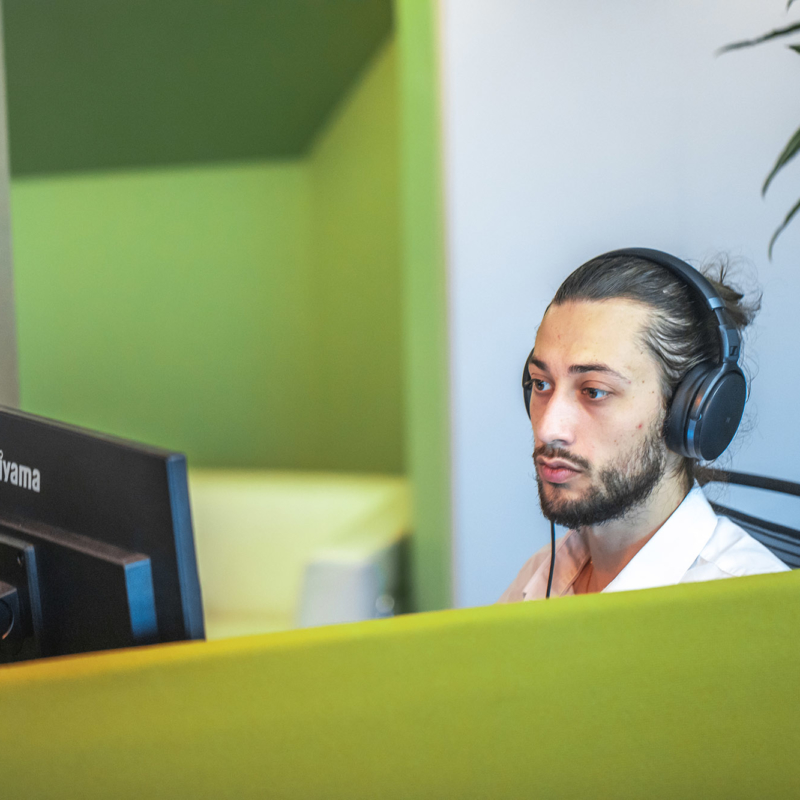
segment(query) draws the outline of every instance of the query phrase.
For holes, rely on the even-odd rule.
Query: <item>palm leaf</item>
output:
[[[729,51],[757,45],[770,40],[788,35],[800,30],[800,21],[784,28],[774,30],[760,37],[750,40],[744,40],[727,45],[721,48],[717,52],[717,56]]]
[[[799,54],[800,54],[800,45],[789,45],[788,47],[793,50]]]
[[[779,170],[789,162],[800,150],[800,128],[793,135],[778,158],[774,166],[766,179],[762,188],[762,195],[765,194],[772,180]]]
[[[772,252],[775,241],[793,218],[800,210],[800,199],[793,207],[787,215],[783,222],[774,233],[770,241],[768,249],[768,256],[771,261],[772,257]]]

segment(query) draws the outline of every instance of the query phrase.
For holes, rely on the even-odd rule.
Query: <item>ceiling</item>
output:
[[[11,169],[14,176],[299,156],[307,150],[314,135],[392,30],[392,0],[8,0],[3,0]]]

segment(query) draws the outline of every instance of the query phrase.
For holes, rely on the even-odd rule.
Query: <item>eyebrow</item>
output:
[[[608,365],[600,363],[592,363],[588,364],[583,364],[571,365],[568,370],[568,374],[582,374],[592,372],[599,372],[612,375],[627,383],[631,383],[631,380],[624,375],[613,369]],[[547,367],[546,363],[534,357],[530,357],[528,362],[544,372],[549,372],[549,368]]]

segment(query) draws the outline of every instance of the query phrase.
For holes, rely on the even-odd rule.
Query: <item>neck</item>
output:
[[[619,518],[599,525],[585,526],[581,530],[587,542],[591,554],[592,570],[589,591],[600,591],[609,584],[658,530],[677,508],[688,493],[682,476],[670,474],[664,476],[646,501]]]

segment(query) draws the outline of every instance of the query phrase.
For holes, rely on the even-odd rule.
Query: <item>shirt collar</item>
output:
[[[695,484],[679,506],[652,537],[603,591],[608,592],[656,587],[678,583],[694,562],[712,535],[717,523],[716,516],[698,484]],[[589,546],[580,532],[573,530],[557,542],[555,566],[551,596],[561,596],[572,593],[572,585],[590,557]],[[523,589],[523,597],[545,597],[551,559],[546,556]]]
[[[695,484],[679,506],[652,537],[603,591],[610,592],[670,585],[678,583],[695,561],[715,530],[718,519],[699,486]]]

